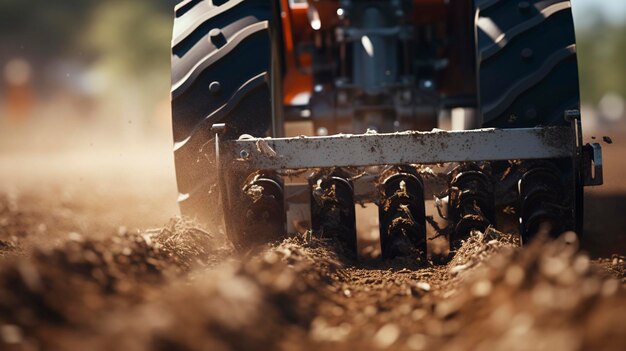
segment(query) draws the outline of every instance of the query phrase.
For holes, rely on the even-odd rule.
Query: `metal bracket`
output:
[[[575,157],[574,161],[580,171],[583,186],[598,186],[603,184],[602,148],[600,144],[596,143],[583,145],[583,139],[581,121],[581,115],[579,110],[569,110],[565,112],[565,119],[570,122],[575,133]]]
[[[583,172],[583,182],[584,186],[598,186],[603,184],[603,175],[602,152],[602,147],[598,142],[584,145],[582,152]]]

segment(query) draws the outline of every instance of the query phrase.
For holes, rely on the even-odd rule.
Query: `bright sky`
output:
[[[586,20],[587,14],[594,12],[598,12],[605,16],[608,19],[615,22],[626,22],[626,0],[571,0],[576,23],[582,25],[588,23],[588,20]]]

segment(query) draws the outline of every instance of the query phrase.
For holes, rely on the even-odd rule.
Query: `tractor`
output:
[[[381,255],[386,259],[415,253],[427,258],[429,227],[445,234],[453,252],[474,231],[491,227],[518,232],[523,244],[542,233],[554,236],[570,230],[582,235],[583,187],[602,184],[602,158],[599,144],[583,144],[575,35],[570,0],[183,0],[176,4],[172,45],[172,113],[175,161],[181,212],[206,224],[222,227],[235,248],[242,250],[283,238],[288,234],[310,228],[315,235],[334,236],[348,252],[356,254],[358,245],[356,206],[366,204],[377,205]],[[435,215],[426,216],[428,205],[436,208]]]

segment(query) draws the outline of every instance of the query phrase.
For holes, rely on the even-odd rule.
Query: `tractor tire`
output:
[[[566,125],[570,122],[564,121],[564,110],[579,109],[580,101],[575,35],[570,1],[558,0],[531,0],[527,1],[499,0],[475,0],[475,15],[476,55],[479,109],[483,127],[512,128],[534,127],[540,125]]]
[[[503,128],[528,128],[538,126],[565,126],[571,123],[565,119],[565,110],[580,110],[580,98],[575,34],[570,0],[531,0],[525,1],[503,0],[474,0],[478,108],[480,124],[484,127]],[[581,236],[583,212],[583,187],[580,176],[580,170],[576,169],[569,160],[552,160],[562,174],[564,202],[573,210],[562,218],[567,230],[574,230]],[[533,233],[525,233],[523,226],[520,233],[529,240]]]
[[[228,132],[220,138],[236,138],[242,134],[265,136],[272,123],[270,79],[271,62],[270,20],[273,13],[272,2],[261,0],[183,0],[175,8],[175,15],[172,44],[172,87],[171,91],[174,152],[181,213],[207,225],[221,225],[223,215],[219,201],[218,176],[216,167],[214,135],[211,131],[212,124],[226,123]]]

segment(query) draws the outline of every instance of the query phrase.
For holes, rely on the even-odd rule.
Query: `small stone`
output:
[[[37,292],[41,291],[43,287],[41,277],[39,272],[35,266],[31,262],[24,261],[17,266],[18,271],[22,279],[26,286],[30,291]]]
[[[427,292],[431,290],[431,287],[429,283],[425,282],[418,282],[414,285],[417,286],[415,287],[419,289]]]
[[[276,264],[279,260],[279,258],[277,254],[273,252],[268,252],[264,257],[264,261],[269,264],[272,265]]]
[[[456,266],[455,266],[450,269],[450,273],[452,274],[456,274],[467,269],[469,267],[466,265],[458,265]]]
[[[347,289],[343,290],[343,292],[344,296],[349,297],[353,296],[352,295],[350,290],[348,289]]]
[[[147,246],[152,246],[152,239],[150,235],[145,233],[141,235],[143,239]]]
[[[563,272],[567,266],[567,262],[561,258],[555,257],[546,257],[541,262],[541,271],[545,276],[553,278],[557,276]]]
[[[292,287],[294,283],[295,277],[294,275],[289,272],[291,271],[286,271],[278,276],[274,282],[274,287],[276,290],[281,292],[286,291]]]
[[[411,314],[411,316],[414,321],[418,321],[422,319],[427,315],[427,311],[423,309],[415,309]]]
[[[389,323],[380,328],[374,336],[374,342],[377,347],[384,349],[389,347],[394,344],[400,335],[400,329],[394,324]]]
[[[334,326],[330,325],[327,321],[320,317],[314,319],[311,325],[310,335],[313,340],[325,342],[339,342],[343,341],[347,338],[350,333],[352,328],[350,324],[346,323],[343,323],[338,326]]]
[[[589,258],[585,255],[578,255],[574,261],[573,266],[574,271],[580,275],[587,273],[590,267],[590,262]]]
[[[17,344],[21,343],[23,339],[22,330],[18,326],[10,324],[5,324],[0,327],[0,336],[4,342],[4,343],[9,344]]]
[[[435,314],[438,318],[445,319],[453,315],[457,312],[458,312],[458,307],[456,304],[452,302],[445,301],[436,305],[435,310]]]
[[[68,238],[70,241],[81,242],[83,241],[83,238],[81,234],[75,232],[71,232],[69,233],[68,234]]]
[[[608,136],[603,136],[603,141],[607,143],[607,144],[611,144],[613,143],[612,139]]]
[[[577,245],[578,243],[578,236],[575,232],[571,231],[568,231],[564,233],[563,232],[562,237],[564,242],[569,245]]]
[[[492,289],[492,285],[490,281],[486,280],[482,280],[473,285],[472,290],[472,294],[476,297],[485,297],[489,295],[491,293]]]

